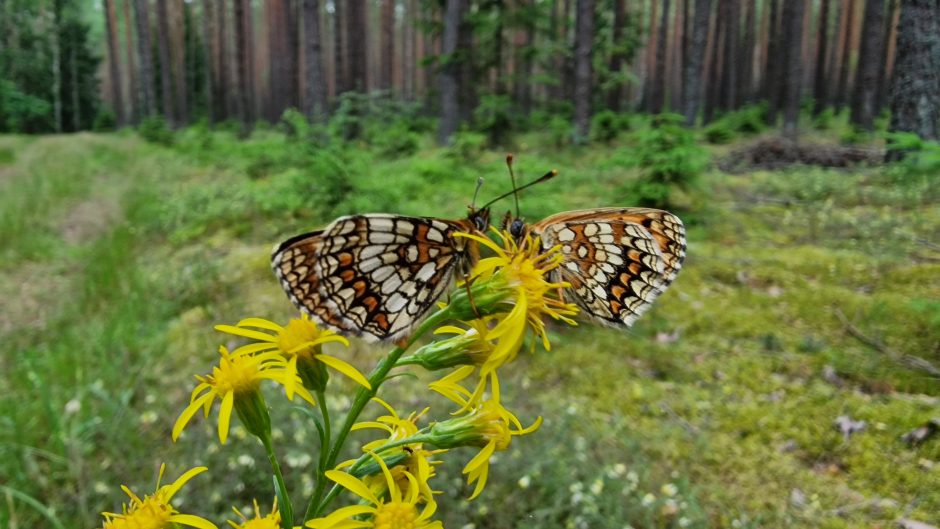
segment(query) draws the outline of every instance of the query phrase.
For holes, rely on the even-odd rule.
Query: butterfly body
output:
[[[457,232],[484,233],[489,225],[489,211],[485,208],[459,220],[379,214],[340,217],[324,229],[291,238],[275,248],[271,261],[275,272],[292,302],[320,323],[341,333],[357,335],[369,341],[394,341],[408,335],[450,284],[455,274],[466,274],[479,257],[477,244],[468,238],[454,236]],[[642,208],[605,208],[561,213],[529,225],[518,219],[508,221],[508,230],[518,240],[534,234],[545,251],[559,246],[563,262],[555,273],[572,286],[566,290],[586,313],[607,326],[630,326],[674,279],[685,256],[685,231],[679,218],[665,211]]]

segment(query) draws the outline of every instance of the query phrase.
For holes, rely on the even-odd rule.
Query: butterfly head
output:
[[[487,206],[477,210],[471,206],[468,218],[475,229],[481,232],[485,232],[490,226],[490,210]]]

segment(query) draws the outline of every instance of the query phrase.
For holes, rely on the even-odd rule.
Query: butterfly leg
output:
[[[475,278],[470,276],[465,273],[463,279],[464,284],[468,297],[469,302],[474,313],[477,318],[482,318],[480,312],[475,304],[472,293],[471,288],[470,288]]]

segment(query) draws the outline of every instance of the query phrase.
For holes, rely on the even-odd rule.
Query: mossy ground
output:
[[[552,328],[553,348],[522,358],[503,383],[507,400],[526,422],[541,413],[546,424],[496,460],[487,493],[468,505],[458,460],[443,467],[441,513],[449,527],[851,527],[888,527],[902,517],[940,524],[940,438],[909,448],[900,436],[939,414],[940,380],[905,364],[902,355],[914,355],[940,366],[940,181],[900,179],[885,167],[841,171],[802,167],[784,171],[728,175],[710,169],[700,190],[674,197],[689,228],[688,260],[677,281],[635,328],[626,332],[596,327]],[[0,220],[1,371],[0,384],[0,522],[11,528],[37,524],[94,527],[98,511],[118,509],[121,483],[147,491],[161,461],[169,462],[171,477],[196,463],[211,469],[184,491],[186,505],[221,522],[232,504],[244,509],[252,497],[270,498],[264,455],[257,443],[238,434],[220,449],[209,421],[197,422],[178,444],[169,443],[169,430],[188,397],[193,374],[207,371],[223,338],[210,327],[254,314],[283,321],[293,313],[266,263],[271,244],[345,213],[375,211],[462,217],[477,176],[487,176],[484,197],[507,187],[502,152],[486,151],[470,162],[423,140],[417,153],[396,159],[362,144],[316,151],[275,131],[260,131],[245,143],[228,135],[192,129],[179,134],[172,149],[146,144],[130,134],[0,138]],[[556,148],[535,133],[517,140],[517,167],[529,179],[555,166],[562,176],[522,195],[523,213],[532,220],[567,209],[623,204],[639,171],[631,159],[629,134],[601,147]],[[272,392],[279,445],[290,482],[299,493],[313,486],[306,474],[315,459],[317,439],[303,413],[294,413]],[[388,399],[405,410],[434,404],[421,379],[399,378],[389,385]],[[349,361],[367,371],[381,351],[354,343]],[[846,439],[833,424],[840,414],[869,423],[867,429]],[[335,379],[333,409],[344,410],[352,387]],[[840,315],[883,348],[877,350],[848,333]],[[729,152],[735,144],[713,148],[716,155]]]

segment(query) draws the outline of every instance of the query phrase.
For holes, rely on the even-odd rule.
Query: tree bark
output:
[[[782,95],[784,91],[782,85],[785,81],[784,74],[785,67],[784,63],[785,49],[784,29],[785,25],[780,15],[780,0],[771,0],[770,9],[770,26],[768,50],[768,59],[766,65],[766,80],[768,107],[768,122],[772,125],[776,124],[778,115],[782,108]]]
[[[217,5],[216,13],[218,30],[218,71],[219,80],[216,93],[220,119],[228,119],[233,113],[232,85],[231,64],[230,41],[227,20],[227,0],[220,0]]]
[[[186,64],[186,29],[185,16],[183,12],[185,5],[182,0],[170,0],[169,9],[169,25],[171,64],[174,86],[174,96],[175,113],[178,127],[185,125],[189,120],[186,76],[188,71]]]
[[[166,0],[157,0],[157,17],[158,51],[160,63],[160,81],[162,108],[165,119],[170,127],[177,127],[173,95],[173,81],[170,47],[170,36],[168,14]]]
[[[882,52],[881,60],[878,71],[878,79],[876,95],[875,112],[877,115],[887,104],[887,97],[888,87],[890,83],[890,68],[891,58],[894,54],[896,38],[896,27],[898,0],[889,0],[885,18],[884,34],[885,40],[882,48]]]
[[[658,19],[657,17],[659,0],[650,0],[650,4],[649,35],[646,42],[645,74],[641,105],[647,111],[652,112],[652,101],[654,97],[655,86],[656,56],[658,37]]]
[[[418,14],[416,0],[406,0],[405,11],[403,21],[403,38],[402,57],[403,61],[402,76],[402,88],[403,96],[406,101],[414,101],[416,96],[417,74],[417,31],[416,26]]]
[[[851,52],[854,29],[854,15],[856,0],[847,0],[847,7],[843,22],[842,45],[841,43],[842,53],[839,68],[839,73],[835,104],[836,108],[840,110],[846,103],[848,91],[848,83],[852,53]]]
[[[893,132],[910,132],[929,140],[940,141],[940,7],[935,0],[902,0],[897,35],[897,54],[894,70],[892,89],[892,115],[889,130]],[[905,153],[897,150],[888,150],[888,161],[894,161],[904,157]]]
[[[733,110],[737,105],[738,61],[739,45],[739,26],[740,22],[738,4],[737,0],[720,0],[720,6],[719,13],[722,18],[725,29],[724,36],[724,55],[721,82],[721,100],[720,107],[725,110]]]
[[[393,67],[395,59],[395,53],[394,0],[382,0],[380,13],[381,35],[381,39],[380,58],[378,66],[378,87],[380,90],[391,91],[392,87],[393,71]]]
[[[320,18],[320,11],[319,0],[303,0],[304,43],[305,49],[305,81],[304,112],[311,121],[318,121],[326,115],[326,88],[322,60]]]
[[[249,43],[250,35],[252,31],[250,5],[246,0],[234,0],[234,16],[238,97],[237,101],[238,113],[243,125],[242,134],[249,133],[255,120],[252,61],[250,55],[252,50]]]
[[[127,122],[122,91],[122,78],[120,74],[120,60],[116,16],[114,4],[114,0],[103,0],[104,5],[105,21],[107,36],[108,58],[109,71],[112,105],[113,103],[117,126],[124,126]]]
[[[872,131],[874,127],[874,119],[877,112],[877,94],[884,43],[884,0],[866,0],[863,27],[859,55],[852,109],[850,119],[851,123],[866,131]]]
[[[335,82],[335,90],[337,95],[341,94],[350,90],[350,84],[349,80],[346,41],[346,36],[347,26],[346,15],[347,5],[343,2],[334,2],[334,13],[333,17],[334,25],[334,60]]]
[[[652,77],[653,81],[650,97],[649,111],[653,114],[658,114],[663,111],[665,103],[666,81],[666,44],[668,29],[668,17],[670,6],[670,0],[661,0],[662,5],[661,7],[660,22],[656,37],[654,59],[655,69]]]
[[[140,76],[143,116],[150,116],[156,113],[156,109],[154,93],[154,75],[152,62],[150,28],[148,16],[147,0],[135,0],[135,18],[138,38],[137,42],[139,59],[141,67]]]
[[[827,100],[826,89],[827,91],[826,64],[828,37],[829,10],[830,0],[821,0],[818,24],[817,29],[817,42],[814,79],[814,100],[813,115],[819,115],[825,107]]]
[[[217,75],[218,66],[216,53],[217,47],[214,36],[213,27],[215,16],[214,18],[211,0],[202,0],[203,10],[202,22],[203,44],[205,51],[205,62],[204,66],[206,106],[207,117],[210,125],[219,120],[216,111],[215,91],[219,82]]]
[[[720,14],[720,10],[716,7],[711,28],[710,46],[708,50],[709,56],[709,65],[704,79],[705,85],[705,99],[703,117],[703,121],[706,125],[712,121],[720,100],[720,86],[723,51],[722,47],[724,39],[723,34],[725,30],[723,20]]]
[[[367,88],[367,44],[366,40],[367,36],[366,9],[365,0],[349,0],[346,4],[346,31],[348,38],[346,39],[347,63],[350,84],[348,89],[358,92],[365,92]]]
[[[707,36],[711,9],[711,0],[695,0],[694,22],[692,28],[691,43],[689,49],[689,55],[685,64],[684,73],[684,85],[685,103],[684,107],[685,123],[688,127],[694,125],[701,105],[702,93],[702,78]]]
[[[587,141],[590,130],[592,86],[593,73],[592,62],[592,55],[595,19],[595,0],[577,0],[576,23],[575,65],[574,106],[575,143],[582,143]]]
[[[448,143],[453,133],[457,131],[459,124],[458,85],[458,66],[455,56],[457,49],[460,29],[462,24],[461,17],[467,0],[446,0],[445,6],[442,45],[443,64],[440,77],[441,103],[441,118],[439,123],[438,138],[439,144],[444,145]]]
[[[786,70],[786,78],[784,83],[783,132],[784,137],[793,140],[797,138],[802,84],[802,59],[801,46],[803,30],[805,0],[787,0],[784,4],[782,13],[784,33],[784,62]]]
[[[609,68],[612,75],[620,75],[624,57],[621,50],[623,35],[623,29],[626,22],[626,0],[614,0],[614,14],[612,30],[612,37],[614,49],[610,57]],[[618,82],[613,85],[609,90],[607,96],[608,108],[618,112],[622,110],[622,84]]]
[[[755,30],[757,5],[758,4],[746,1],[741,5],[745,6],[746,11],[743,36],[741,42],[741,51],[739,57],[739,69],[737,95],[738,105],[746,104],[751,102],[753,98],[754,76],[754,64]]]
[[[131,0],[124,0],[123,5],[123,15],[125,23],[125,55],[128,68],[129,107],[130,111],[128,116],[129,122],[135,124],[139,122],[141,101],[137,76],[137,67],[135,63],[134,50],[134,42],[133,27],[134,23],[131,16]]]

